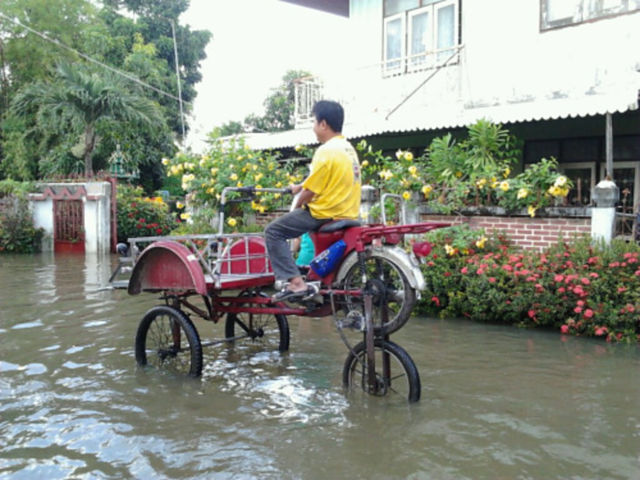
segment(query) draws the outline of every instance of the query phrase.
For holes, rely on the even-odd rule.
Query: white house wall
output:
[[[491,112],[485,108],[527,106],[550,101],[550,107],[556,106],[559,116],[571,116],[572,102],[579,107],[593,101],[597,110],[607,103],[610,96],[622,96],[611,109],[637,108],[637,94],[640,84],[640,12],[633,13],[552,30],[540,31],[540,0],[464,0],[461,4],[461,41],[463,46],[458,64],[442,69],[402,106],[398,107],[433,71],[429,70],[383,78],[381,74],[383,17],[381,0],[352,0],[350,6],[351,18],[348,37],[343,54],[349,61],[350,69],[325,80],[326,96],[340,100],[345,104],[347,123],[356,128],[368,123],[370,131],[376,123],[380,131],[418,127],[439,127],[424,123],[426,117],[438,117],[442,126],[464,124]],[[396,106],[397,112],[388,115]]]

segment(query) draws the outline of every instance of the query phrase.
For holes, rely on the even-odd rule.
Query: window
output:
[[[442,64],[456,52],[458,33],[458,0],[385,0],[383,63],[385,74],[395,74],[435,67]]]
[[[544,30],[571,25],[578,24],[587,21],[640,10],[640,0],[541,0],[541,6],[540,10],[541,20],[541,29]]]
[[[294,80],[294,91],[295,99],[294,118],[296,127],[308,125],[313,120],[312,109],[315,103],[322,98],[323,92],[323,85],[320,79],[311,76]]]

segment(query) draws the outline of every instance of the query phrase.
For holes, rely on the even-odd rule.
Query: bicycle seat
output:
[[[361,226],[361,222],[357,220],[345,219],[328,222],[321,226],[317,231],[323,233],[329,233],[334,232],[348,228]]]

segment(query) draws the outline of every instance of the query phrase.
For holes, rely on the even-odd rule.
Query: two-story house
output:
[[[257,148],[280,148],[315,143],[308,121],[310,105],[319,97],[340,100],[346,109],[345,135],[352,140],[364,138],[383,149],[411,148],[420,154],[433,138],[462,128],[482,118],[500,123],[524,141],[524,164],[535,162],[544,157],[556,157],[564,171],[581,187],[579,199],[574,191],[571,197],[575,203],[590,204],[590,190],[610,169],[629,210],[637,211],[640,200],[640,49],[640,0],[317,0],[285,0],[292,3],[349,17],[349,28],[344,34],[344,50],[335,53],[338,67],[333,78],[313,78],[298,84],[296,130],[250,137],[249,142]],[[316,31],[310,25],[310,33],[319,39],[337,33]]]

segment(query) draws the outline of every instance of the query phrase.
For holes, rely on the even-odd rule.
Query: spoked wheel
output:
[[[396,264],[379,252],[369,251],[365,262],[367,276],[373,291],[373,306],[372,317],[374,325],[374,332],[377,337],[381,337],[391,334],[403,326],[409,319],[416,300],[416,294],[405,275]],[[362,288],[360,266],[356,262],[350,269],[344,278],[343,289],[349,290]],[[347,313],[355,310],[364,313],[362,297],[346,296],[344,306]],[[383,305],[387,306],[387,319],[383,318]]]
[[[361,391],[374,396],[388,396],[415,402],[420,399],[421,385],[418,370],[408,353],[401,347],[393,342],[378,338],[374,343],[375,373],[375,381],[372,386],[369,378],[367,366],[367,354],[365,342],[358,343],[348,355],[343,368],[343,386],[350,391]]]
[[[283,352],[289,350],[290,332],[287,318],[284,314],[261,313],[246,313],[231,313],[227,314],[225,326],[225,336],[228,342],[236,343],[242,341],[248,341],[251,345],[260,347],[260,349],[269,351],[276,350]],[[248,291],[242,293],[241,296],[252,296],[257,295],[263,297],[269,297],[264,292],[256,293]],[[252,307],[256,309],[267,308],[262,304],[253,304]]]
[[[150,366],[178,374],[196,377],[201,375],[203,363],[202,347],[198,333],[190,319],[181,310],[168,306],[156,306],[148,311],[139,324],[135,342],[135,353],[137,363],[142,366]]]

